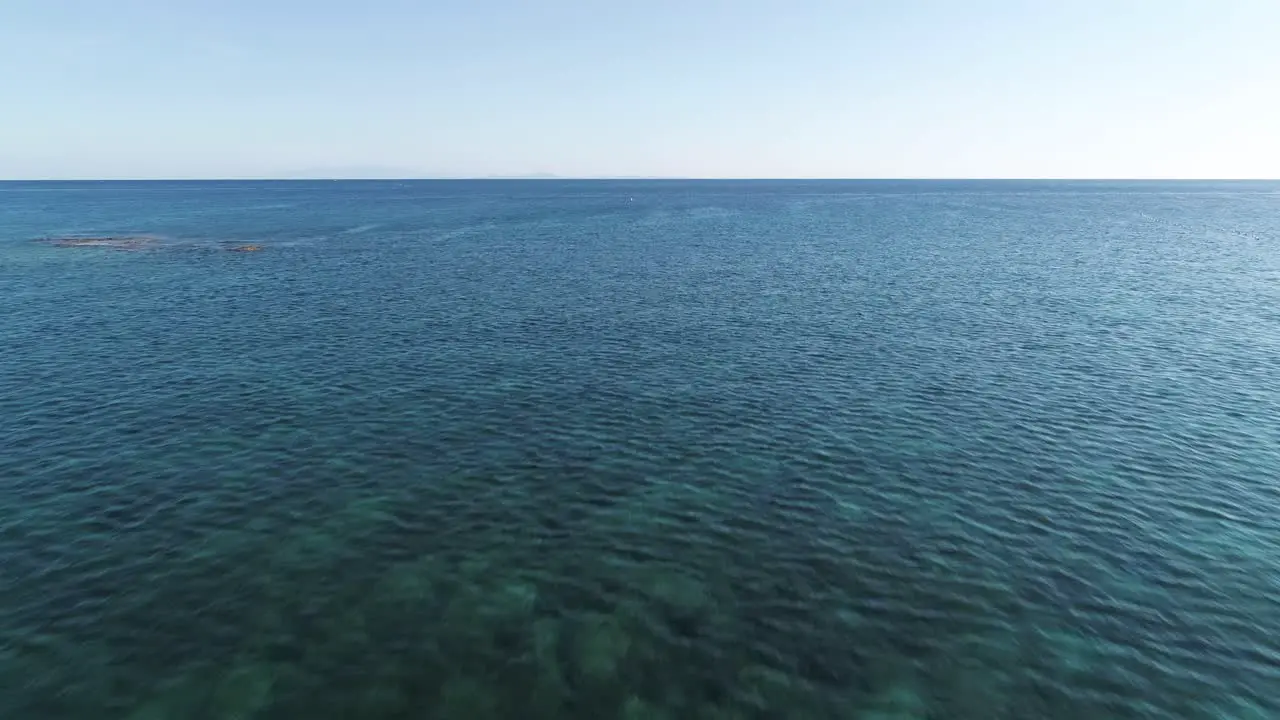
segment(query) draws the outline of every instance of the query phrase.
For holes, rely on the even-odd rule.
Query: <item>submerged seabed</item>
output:
[[[0,656],[0,718],[55,720],[418,718],[1082,718],[1266,718],[1280,714],[1280,332],[1280,211],[1278,188],[1267,184],[601,183],[244,183],[0,184]],[[118,252],[96,247],[51,248],[36,238],[139,232],[139,227],[180,248],[265,244],[269,253]]]
[[[812,552],[771,553],[765,540],[731,542],[735,527],[691,529],[709,499],[690,489],[655,489],[609,507],[580,508],[572,530],[546,518],[559,514],[521,489],[459,478],[424,496],[359,500],[304,529],[278,534],[267,529],[217,532],[191,548],[177,548],[161,563],[138,560],[137,586],[95,605],[93,627],[53,632],[9,628],[4,671],[6,717],[244,718],[593,717],[817,718],[1036,717],[1265,717],[1243,698],[1233,712],[1207,700],[1204,686],[1167,687],[1149,705],[1130,696],[1132,684],[1168,681],[1135,648],[1078,632],[1069,617],[1019,617],[1019,590],[1000,577],[965,577],[964,557],[919,557],[913,566],[877,568],[874,549],[841,548],[836,538],[815,539]],[[764,514],[782,522],[788,512],[819,514],[837,536],[843,518],[816,498]],[[419,537],[434,550],[417,556],[403,546],[406,534]],[[433,510],[403,511],[421,502]]]

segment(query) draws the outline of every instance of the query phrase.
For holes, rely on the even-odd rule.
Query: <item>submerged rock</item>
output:
[[[768,666],[753,664],[741,668],[731,695],[731,709],[742,711],[749,716],[786,717],[798,720],[830,716],[830,708],[824,705],[824,697],[816,686],[801,676]]]
[[[176,720],[180,718],[207,717],[213,720],[248,720],[259,715],[271,701],[274,682],[274,669],[268,665],[250,662],[238,665],[219,675],[206,670],[192,672],[178,677],[163,685],[148,699],[127,715],[127,720]]]
[[[487,610],[486,615],[498,622],[508,622],[512,621],[525,622],[533,615],[538,599],[538,588],[530,583],[516,580],[508,582],[488,593],[486,597]]]
[[[141,250],[152,246],[159,242],[157,238],[146,236],[133,236],[88,236],[84,237],[68,236],[45,238],[41,241],[56,247],[70,248],[104,248],[120,250]]]
[[[265,664],[250,663],[235,667],[223,677],[214,690],[210,705],[220,720],[248,720],[256,715],[270,702],[275,681],[273,669]]]
[[[416,606],[424,606],[436,599],[444,573],[440,563],[430,556],[418,560],[405,562],[393,566],[384,576],[375,593],[380,598],[392,603],[398,603]]]
[[[537,662],[545,668],[555,669],[558,675],[560,632],[560,621],[555,618],[541,618],[534,622],[532,629],[533,640],[532,641],[534,656]]]
[[[69,235],[39,238],[35,241],[56,247],[65,248],[98,248],[129,251],[133,251],[156,248],[162,244],[161,238],[147,235],[106,235],[84,236]],[[221,242],[215,247],[227,252],[248,253],[259,252],[266,249],[266,245],[259,243],[247,243]],[[209,245],[203,243],[165,242],[164,246],[170,249],[209,249]]]
[[[561,675],[557,667],[551,666],[540,668],[541,672],[535,682],[527,702],[530,718],[558,718],[563,717],[563,709],[571,696],[571,690]]]
[[[739,672],[738,683],[738,697],[744,704],[758,711],[767,712],[789,708],[797,692],[796,680],[780,670],[760,665],[748,665]]]
[[[698,578],[674,568],[660,568],[651,571],[643,589],[647,597],[666,612],[676,617],[687,618],[695,617],[709,610],[711,602],[706,585]]]
[[[616,618],[602,614],[592,614],[585,618],[578,629],[575,647],[575,668],[580,679],[590,682],[605,682],[613,680],[616,676],[631,647],[631,638]]]
[[[915,687],[905,683],[896,683],[877,694],[870,707],[865,709],[859,716],[859,720],[924,720],[928,715],[928,704]]]

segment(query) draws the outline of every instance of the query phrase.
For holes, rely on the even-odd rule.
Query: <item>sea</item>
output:
[[[1280,182],[786,181],[493,181],[0,182],[0,717],[5,720],[650,719],[1004,720],[1141,718],[1258,720],[1280,717]]]

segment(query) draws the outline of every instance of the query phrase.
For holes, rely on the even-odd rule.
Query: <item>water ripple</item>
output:
[[[717,718],[1246,718],[1280,714],[1280,523],[1271,510],[1280,499],[1280,335],[1276,335],[1278,195],[1249,186],[1059,187],[796,185],[324,184],[275,185],[268,205],[255,184],[64,187],[0,198],[0,338],[0,716],[7,718],[642,717]],[[143,228],[176,246],[263,242],[271,251],[252,255],[46,247],[32,237]]]

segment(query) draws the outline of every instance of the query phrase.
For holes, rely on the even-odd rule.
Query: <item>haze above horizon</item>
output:
[[[442,1],[374,0],[360,4],[290,0],[185,3],[9,0],[0,27],[0,179],[420,177],[975,178],[1276,178],[1280,172],[1280,97],[1269,89],[1280,69],[1280,4],[1268,0],[1076,2],[910,0],[895,4],[811,0],[681,3],[670,0],[604,6],[559,0],[530,5],[510,0]]]

